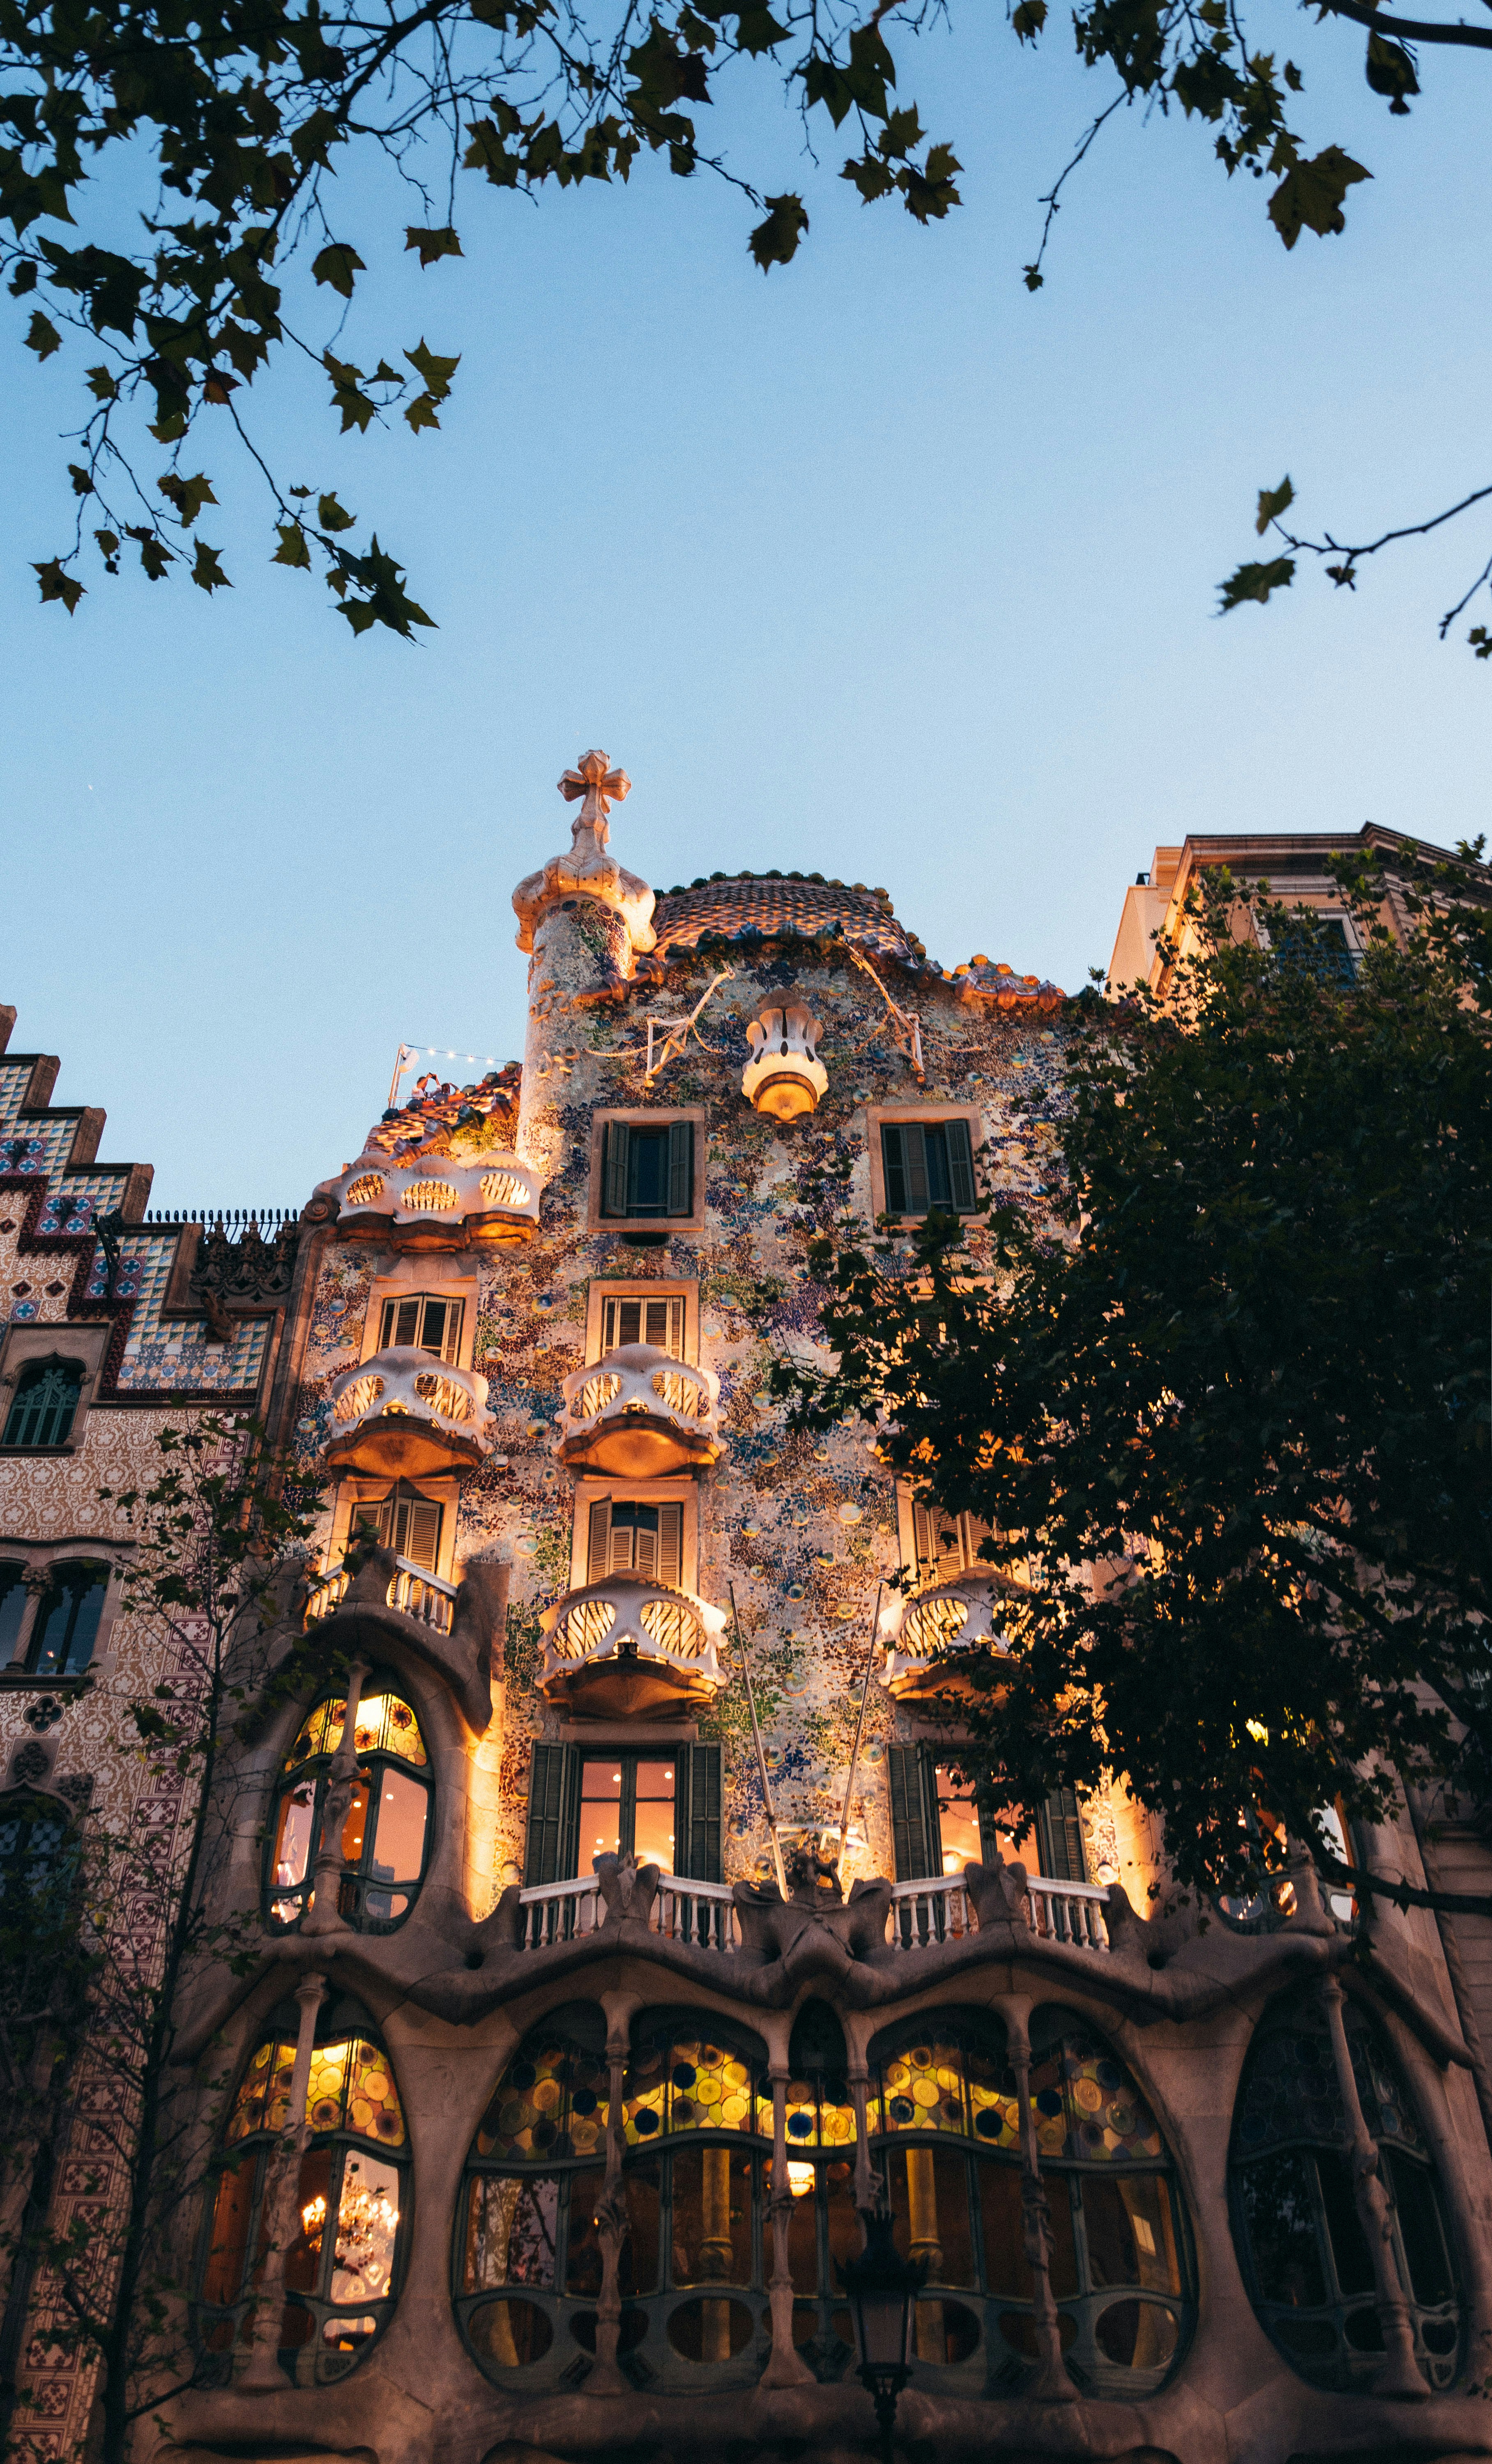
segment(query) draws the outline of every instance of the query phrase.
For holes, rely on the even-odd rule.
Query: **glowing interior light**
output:
[[[319,2195],[302,2208],[302,2226],[307,2240],[318,2240],[326,2216],[326,2202],[323,2196]]]
[[[813,2190],[814,2184],[815,2168],[812,2164],[794,2163],[790,2161],[787,2167],[790,2190],[792,2197],[798,2198]]]

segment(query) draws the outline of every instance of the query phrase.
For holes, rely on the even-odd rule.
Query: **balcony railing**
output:
[[[398,1556],[386,1595],[386,1605],[414,1618],[442,1636],[452,1632],[457,1588],[412,1562]],[[332,1570],[308,1600],[304,1618],[307,1625],[326,1618],[341,1605],[349,1589],[351,1577],[345,1562]]]
[[[551,1702],[585,1698],[587,1708],[614,1716],[640,1716],[712,1699],[724,1681],[718,1661],[717,1639],[725,1623],[724,1612],[683,1591],[627,1574],[612,1574],[594,1584],[563,1595],[540,1617],[546,1646],[539,1673],[539,1687]]]
[[[341,1225],[373,1235],[388,1229],[475,1226],[484,1238],[522,1238],[539,1222],[542,1183],[537,1174],[511,1152],[494,1151],[467,1163],[432,1155],[397,1164],[381,1151],[368,1150],[343,1174],[319,1185],[307,1213],[314,1221],[334,1202]]]
[[[1009,1646],[1001,1627],[1012,1585],[991,1572],[970,1571],[925,1590],[904,1604],[894,1602],[881,1620],[886,1653],[880,1681],[896,1698],[929,1694],[958,1686],[962,1677],[957,1661],[964,1653],[1007,1653]]]
[[[719,1379],[714,1374],[683,1362],[658,1347],[640,1343],[615,1348],[596,1364],[574,1373],[563,1382],[564,1406],[557,1419],[552,1452],[569,1467],[586,1467],[632,1479],[651,1478],[715,1463],[724,1449],[719,1419]]]
[[[886,1933],[888,1947],[905,1952],[968,1936],[977,1930],[963,1874],[907,1881],[894,1885]],[[648,1919],[651,1931],[693,1946],[733,1952],[740,1941],[730,1886],[663,1875]],[[1025,1918],[1035,1937],[1106,1952],[1109,1946],[1102,1913],[1107,1894],[1102,1887],[1030,1877]],[[591,1933],[601,1925],[603,1912],[597,1879],[592,1876],[528,1887],[520,1892],[523,1925],[520,1947],[536,1950]]]
[[[417,1478],[440,1470],[476,1464],[492,1449],[494,1423],[487,1408],[488,1379],[478,1374],[444,1362],[417,1346],[389,1347],[336,1377],[331,1384],[332,1420],[324,1454],[328,1466],[361,1470],[392,1478]]]

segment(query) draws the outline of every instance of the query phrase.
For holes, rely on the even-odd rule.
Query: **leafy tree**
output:
[[[210,1414],[159,1433],[160,1471],[146,1489],[100,1493],[132,1529],[138,1545],[123,1582],[134,1640],[161,1673],[146,1694],[119,1692],[116,1750],[127,1765],[118,1815],[99,1805],[62,1865],[11,1857],[0,1944],[0,2061],[23,2093],[8,2109],[9,2162],[26,2195],[10,2199],[5,2239],[20,2318],[31,2287],[30,2331],[53,2349],[99,2365],[101,2464],[124,2464],[132,2424],[194,2375],[195,2358],[184,2327],[188,2287],[179,2259],[202,2177],[200,2120],[172,2067],[178,1989],[196,1961],[239,1962],[255,1913],[216,1923],[205,1915],[205,1886],[231,1838],[236,1807],[227,1747],[304,1674],[301,1652],[283,1647],[283,1559],[311,1530],[302,1503],[290,1501],[255,1423]],[[51,2170],[65,2145],[83,2172],[87,2205],[63,2223],[47,2212]],[[55,1965],[54,1983],[44,1991],[37,1957],[10,1959],[32,1916],[35,1911],[38,1950]],[[26,2401],[24,2371],[8,2393],[7,2412]]]
[[[1286,1831],[1334,1881],[1347,1881],[1324,1808],[1374,1823],[1390,1813],[1397,1771],[1481,1804],[1492,1793],[1492,1526],[1487,1483],[1492,1309],[1492,884],[1470,849],[1456,867],[1392,879],[1379,859],[1338,867],[1367,949],[1358,972],[1311,913],[1260,894],[1248,912],[1226,872],[1210,877],[1191,907],[1185,946],[1166,948],[1166,991],[1079,1003],[1058,1108],[1066,1172],[1053,1234],[994,1190],[978,1239],[946,1216],[872,1241],[845,1222],[813,1254],[831,1287],[823,1329],[835,1359],[779,1359],[773,1381],[809,1426],[858,1414],[880,1424],[880,1455],[947,1515],[968,1511],[995,1528],[981,1553],[1005,1582],[1004,1648],[974,1664],[969,1759],[985,1805],[1030,1818],[1057,1787],[1093,1792],[1110,1771],[1163,1826],[1167,1855],[1182,1886],[1252,1893],[1282,1864]],[[1492,1914],[1492,1900],[1408,1893],[1425,1903]]]
[[[26,319],[25,345],[45,362],[71,329],[85,346],[71,543],[35,564],[42,600],[76,608],[86,540],[108,574],[135,554],[150,580],[183,571],[210,596],[231,581],[201,525],[220,497],[224,429],[267,491],[276,564],[323,573],[355,634],[382,625],[407,637],[433,621],[409,593],[399,561],[330,490],[280,473],[246,411],[251,389],[285,348],[319,371],[345,433],[400,417],[414,435],[438,427],[461,356],[419,341],[345,354],[342,329],[359,279],[390,243],[354,227],[337,174],[380,154],[408,187],[403,245],[428,270],[461,254],[456,193],[462,169],[507,192],[628,180],[641,157],[684,179],[707,169],[735,186],[755,217],[747,245],[763,271],[791,261],[810,225],[802,195],[766,193],[711,144],[701,117],[731,80],[779,79],[814,143],[850,143],[841,173],[866,204],[893,198],[924,226],[959,203],[957,156],[900,96],[894,37],[919,32],[937,11],[932,0],[660,0],[645,13],[624,0],[588,11],[568,0],[408,0],[375,11],[343,0],[0,0],[0,265]],[[1314,147],[1296,125],[1304,79],[1294,62],[1257,46],[1236,0],[1075,0],[1072,22],[1081,58],[1114,84],[1045,203],[1046,226],[1024,279],[1036,289],[1064,184],[1121,105],[1171,108],[1212,129],[1221,167],[1270,182],[1267,210],[1283,245],[1342,231],[1348,193],[1370,173],[1334,142]],[[1367,29],[1366,78],[1397,115],[1418,91],[1413,42],[1488,48],[1492,28],[1396,18],[1369,0],[1324,0],[1322,15]],[[1277,557],[1233,577],[1224,604],[1264,598],[1292,578],[1293,561]],[[1008,23],[1021,44],[1042,36],[1049,0],[1008,0]],[[1336,553],[1347,581],[1382,541]]]

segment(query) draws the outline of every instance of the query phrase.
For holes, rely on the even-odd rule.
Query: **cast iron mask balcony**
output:
[[[487,1378],[439,1359],[417,1346],[399,1346],[381,1351],[357,1367],[343,1372],[331,1384],[332,1422],[325,1453],[326,1467],[412,1480],[442,1470],[479,1464],[492,1447],[492,1419],[486,1407]]]
[[[1001,1623],[1007,1601],[1019,1588],[1008,1578],[988,1571],[969,1571],[925,1590],[907,1602],[895,1601],[882,1613],[881,1635],[886,1653],[880,1683],[900,1701],[969,1690],[970,1662],[985,1655],[1007,1655],[1011,1647]]]
[[[353,1237],[387,1239],[392,1232],[397,1246],[452,1246],[452,1235],[489,1241],[526,1239],[539,1221],[542,1183],[536,1172],[509,1152],[491,1151],[467,1163],[437,1155],[397,1163],[379,1150],[368,1150],[343,1174],[319,1185],[313,1202],[334,1200],[340,1232]]]
[[[682,1591],[630,1574],[612,1574],[593,1584],[565,1593],[540,1617],[546,1645],[539,1675],[540,1689],[553,1705],[569,1707],[583,1716],[611,1719],[661,1717],[694,1710],[711,1702],[725,1681],[718,1663],[717,1639],[726,1622],[725,1613]]]
[[[719,1422],[719,1378],[712,1373],[685,1364],[657,1347],[639,1343],[617,1348],[563,1381],[564,1404],[551,1452],[568,1468],[586,1468],[635,1481],[714,1465],[724,1450]]]

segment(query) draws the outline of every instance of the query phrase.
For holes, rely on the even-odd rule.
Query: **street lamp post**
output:
[[[925,2278],[927,2262],[903,2259],[895,2248],[890,2216],[883,2211],[865,2211],[866,2242],[860,2256],[838,2265],[837,2274],[851,2308],[860,2380],[872,2396],[880,2433],[882,2464],[893,2464],[893,2440],[898,2397],[910,2377],[909,2354],[916,2298]]]

